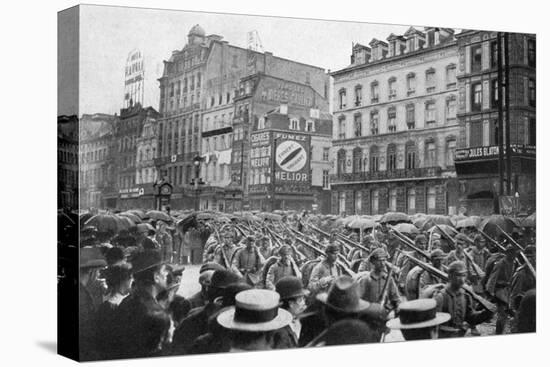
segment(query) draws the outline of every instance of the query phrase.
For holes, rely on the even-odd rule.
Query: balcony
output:
[[[335,174],[330,176],[331,183],[336,184],[343,183],[377,181],[392,180],[398,180],[420,178],[428,178],[441,176],[442,168],[438,166],[435,167],[428,167],[413,169],[398,169],[390,171],[367,172],[363,172]]]

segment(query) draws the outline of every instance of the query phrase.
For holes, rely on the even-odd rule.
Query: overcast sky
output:
[[[232,45],[247,47],[247,32],[257,30],[264,49],[277,56],[333,70],[337,70],[349,65],[352,42],[367,44],[374,38],[385,40],[391,32],[403,34],[409,27],[375,24],[238,15],[98,6],[81,6],[81,28],[80,114],[101,112],[112,114],[119,111],[123,104],[124,88],[124,69],[128,53],[134,49],[140,49],[145,59],[145,105],[158,109],[159,97],[158,80],[163,70],[163,60],[169,60],[172,50],[180,50],[185,46],[188,32],[193,25],[200,24],[207,34],[219,34]]]

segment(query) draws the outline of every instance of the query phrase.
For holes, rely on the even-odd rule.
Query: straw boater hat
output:
[[[399,307],[399,317],[389,320],[386,324],[387,327],[391,329],[416,329],[432,327],[442,324],[450,320],[450,314],[440,312],[436,312],[436,301],[433,299],[419,299],[402,303]]]
[[[279,307],[280,296],[274,291],[259,289],[252,289],[240,292],[235,297],[235,306],[230,307],[220,313],[217,317],[217,321],[222,327],[233,330],[253,332],[265,332],[279,329],[290,324],[293,317],[289,312]]]

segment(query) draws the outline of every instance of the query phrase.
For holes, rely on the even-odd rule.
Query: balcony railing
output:
[[[441,176],[442,168],[438,166],[434,167],[428,167],[413,169],[397,169],[390,171],[364,172],[334,174],[330,176],[331,183],[338,183],[374,181],[400,179],[412,178],[433,177]]]

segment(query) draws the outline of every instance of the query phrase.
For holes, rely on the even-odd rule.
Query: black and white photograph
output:
[[[57,353],[77,361],[92,361],[268,351],[296,349],[317,350],[346,345],[393,344],[392,348],[418,341],[443,345],[432,339],[487,340],[537,332],[537,179],[536,156],[537,118],[537,32],[460,28],[460,18],[447,27],[439,22],[396,24],[294,17],[290,8],[284,17],[214,12],[82,4],[57,10]]]

